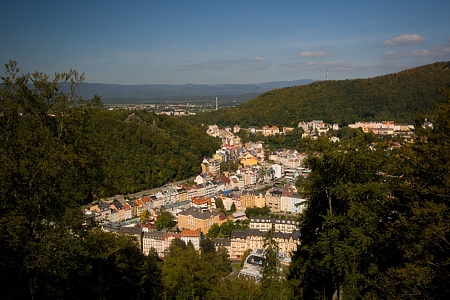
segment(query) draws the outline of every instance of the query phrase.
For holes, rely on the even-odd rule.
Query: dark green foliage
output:
[[[270,299],[266,295],[262,293],[260,284],[256,283],[255,282],[241,277],[231,279],[227,279],[220,281],[214,290],[210,291],[207,295],[207,299],[216,300],[249,300]]]
[[[108,159],[105,169],[106,183],[110,183],[101,194],[126,194],[150,188],[161,186],[167,182],[182,180],[199,173],[201,160],[215,151],[219,146],[218,141],[208,136],[195,127],[189,126],[175,118],[140,111],[132,113],[125,111],[100,111],[92,121],[96,132],[96,140],[101,142]]]
[[[165,290],[165,295],[166,299],[207,299],[206,294],[215,289],[222,279],[231,272],[231,263],[228,257],[226,250],[221,249],[217,252],[208,252],[201,255],[194,249],[191,244],[185,247],[172,243],[169,250],[166,254],[164,264],[162,268],[162,279]]]
[[[221,224],[220,227],[220,237],[225,238],[230,238],[231,233],[235,228],[236,230],[236,224],[229,220],[228,221]]]
[[[190,119],[194,123],[216,124],[220,126],[232,126],[238,124],[244,127],[272,125],[293,127],[297,127],[299,121],[323,120],[329,123],[336,123],[344,125],[358,121],[374,121],[391,120],[408,123],[412,122],[419,113],[430,114],[440,89],[447,87],[450,83],[450,75],[449,62],[441,62],[406,70],[398,73],[379,76],[374,78],[332,81],[320,81],[304,86],[290,87],[267,92],[237,107],[224,109],[210,113],[201,114]]]
[[[257,207],[247,207],[245,211],[247,218],[250,218],[256,216],[269,216],[271,211],[270,212],[270,208],[267,206],[265,206],[261,208]]]
[[[231,232],[235,229],[243,229],[248,228],[248,223],[242,222],[235,222],[235,223],[229,220],[228,221],[221,224],[220,226],[216,223],[213,224],[210,229],[206,235],[207,237],[212,238],[229,238],[231,234]]]
[[[220,232],[220,226],[216,223],[214,223],[211,227],[206,235],[207,237],[212,238],[217,238],[219,236]]]
[[[222,198],[218,197],[215,200],[215,204],[217,209],[224,212],[225,210],[225,209]]]
[[[291,283],[295,288],[298,299],[441,299],[447,299],[450,294],[448,285],[450,260],[449,200],[450,186],[449,148],[450,134],[450,99],[446,93],[446,99],[437,107],[434,119],[434,129],[418,130],[418,138],[413,145],[404,144],[401,149],[390,150],[381,142],[374,148],[369,148],[365,138],[357,138],[337,146],[323,142],[321,151],[309,158],[307,164],[312,170],[307,182],[302,183],[303,192],[311,197],[302,227],[302,244],[294,255],[289,277]]]
[[[173,228],[175,225],[172,214],[169,212],[161,212],[163,213],[159,214],[157,218],[155,223],[157,230],[161,230],[166,228],[169,229]]]
[[[78,299],[103,298],[137,299],[140,295],[154,299],[159,297],[161,290],[159,260],[152,254],[146,259],[135,242],[126,237],[95,231],[83,226],[80,205],[92,201],[95,196],[103,196],[120,192],[125,193],[156,186],[171,180],[182,179],[196,173],[202,158],[217,148],[217,142],[199,131],[169,118],[148,114],[129,116],[129,112],[105,112],[98,96],[88,102],[76,96],[75,88],[84,78],[75,71],[55,75],[54,80],[41,73],[19,75],[16,62],[10,62],[6,67],[7,77],[2,77],[0,89],[0,291],[3,299]],[[70,92],[62,92],[64,86]]]
[[[203,255],[210,253],[214,253],[215,251],[214,242],[209,238],[202,238],[200,242],[200,247]]]

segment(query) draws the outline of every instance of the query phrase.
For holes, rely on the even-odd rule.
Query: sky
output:
[[[87,0],[68,1],[54,0],[2,0],[0,12],[0,75],[5,75],[4,64],[14,59],[23,73],[39,71],[50,75],[74,69],[85,75],[85,82],[119,84],[236,84],[307,79],[324,80],[328,72],[328,79],[335,80],[373,77],[439,61],[450,61],[450,1],[446,0],[358,0],[323,1],[283,0],[272,1],[236,0],[218,1],[188,0]]]

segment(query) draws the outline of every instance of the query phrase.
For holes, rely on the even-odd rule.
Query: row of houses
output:
[[[145,232],[142,235],[142,250],[145,255],[148,255],[154,248],[160,257],[163,258],[165,252],[169,247],[173,240],[178,238],[186,243],[186,244],[191,243],[197,251],[200,249],[200,243],[202,235],[200,229],[194,230],[184,230],[179,233],[159,231]]]
[[[279,212],[298,214],[303,212],[306,207],[306,200],[301,197],[296,191],[294,187],[281,187],[273,188],[264,193],[251,191],[243,191],[244,185],[244,179],[240,180],[234,181],[224,176],[221,176],[213,181],[209,181],[204,184],[197,184],[188,188],[175,188],[166,193],[158,193],[133,200],[125,200],[121,202],[114,200],[112,203],[100,202],[87,208],[85,212],[86,216],[100,223],[110,222],[115,223],[138,217],[145,211],[155,214],[159,211],[167,211],[179,217],[181,213],[192,207],[200,207],[211,210],[216,209],[215,198],[220,197],[226,210],[230,210],[233,204],[237,211],[243,211],[247,208],[268,206],[271,211],[275,213],[281,213]]]
[[[274,236],[280,250],[285,253],[290,257],[291,253],[296,250],[300,242],[300,231],[298,230],[299,224],[295,219],[270,218],[266,217],[254,217],[250,219],[250,228],[246,230],[232,230],[230,238],[223,238],[213,239],[214,244],[216,249],[221,248],[225,248],[228,252],[231,258],[239,258],[243,256],[246,250],[250,249],[253,250],[263,248],[265,239],[269,230],[273,228],[275,232]],[[144,231],[139,227],[123,227],[120,232],[135,236],[140,247],[145,255],[148,255],[154,248],[159,256],[163,258],[165,252],[169,247],[173,240],[178,238],[187,244],[191,243],[196,250],[200,250],[200,242],[204,234],[201,228],[193,229],[184,229],[180,232],[154,231]],[[202,213],[198,210],[197,213]]]
[[[370,132],[375,134],[384,135],[407,134],[412,134],[414,130],[414,125],[402,124],[398,124],[393,121],[384,121],[380,122],[379,121],[375,122],[356,122],[353,124],[349,124],[348,127],[355,129],[360,128],[366,133]]]
[[[287,213],[300,214],[307,206],[307,201],[298,193],[297,193],[295,188],[291,186],[287,187],[277,187],[270,189],[264,193],[252,191],[245,191],[241,193],[231,193],[223,192],[218,194],[221,199],[226,209],[229,210],[233,204],[238,211],[243,211],[247,208],[257,207],[261,208],[267,206],[274,213]]]
[[[251,250],[264,248],[264,241],[268,232],[255,229],[247,230],[232,230],[230,239],[224,238],[212,239],[216,249],[225,248],[231,258],[241,258],[247,250]],[[201,234],[199,230],[184,230],[180,233],[164,232],[160,231],[142,233],[142,251],[147,256],[153,248],[158,253],[159,257],[163,258],[165,253],[174,239],[182,239],[186,244],[191,242],[196,250],[200,249]],[[296,230],[290,233],[276,232],[274,234],[275,240],[278,244],[280,250],[290,257],[297,248],[300,243],[300,231]]]

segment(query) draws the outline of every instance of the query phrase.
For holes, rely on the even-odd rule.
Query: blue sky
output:
[[[74,1],[48,0],[15,0],[2,3],[0,13],[0,62],[2,66],[11,59],[17,61],[22,72],[40,71],[49,74],[67,71],[71,68],[85,74],[86,82],[125,84],[182,84],[255,83],[271,81],[306,79],[325,79],[326,69],[330,79],[347,79],[372,77],[438,61],[450,61],[450,0],[428,0],[328,1],[252,0],[228,1],[134,0],[123,1],[83,0]]]

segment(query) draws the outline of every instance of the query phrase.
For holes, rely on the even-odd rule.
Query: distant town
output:
[[[282,149],[275,151],[268,151],[262,142],[250,142],[243,144],[237,133],[242,130],[265,136],[288,133],[294,129],[289,127],[265,126],[261,128],[242,128],[238,126],[220,128],[216,125],[209,125],[206,131],[208,135],[221,139],[221,146],[212,157],[205,158],[201,164],[202,172],[189,182],[171,183],[154,190],[126,196],[117,196],[110,199],[104,199],[85,208],[85,216],[99,224],[106,231],[120,232],[136,236],[139,246],[145,255],[154,248],[162,259],[173,239],[177,238],[193,244],[195,249],[199,250],[201,240],[215,224],[219,226],[227,222],[243,224],[246,229],[233,230],[228,238],[218,238],[212,239],[216,248],[222,247],[226,248],[231,258],[241,258],[246,251],[263,248],[263,240],[268,230],[274,227],[276,240],[283,255],[288,259],[300,242],[300,236],[298,216],[308,207],[308,200],[301,196],[295,186],[295,181],[300,177],[307,177],[310,171],[303,165],[307,155],[293,150]],[[397,124],[390,122],[359,122],[349,125],[350,128],[360,128],[365,132],[371,132],[375,134],[411,136],[415,130],[412,125]],[[326,123],[320,120],[314,120],[309,122],[299,122],[298,127],[303,129],[303,138],[315,138],[331,130],[339,130],[339,125]],[[169,212],[177,224],[177,230],[156,230],[155,221],[162,212]],[[246,208],[269,208],[271,216],[246,217]],[[147,211],[150,216],[148,222],[140,222],[140,216]],[[231,161],[237,166],[235,170],[223,169]],[[331,141],[339,141],[337,137],[331,137]]]

